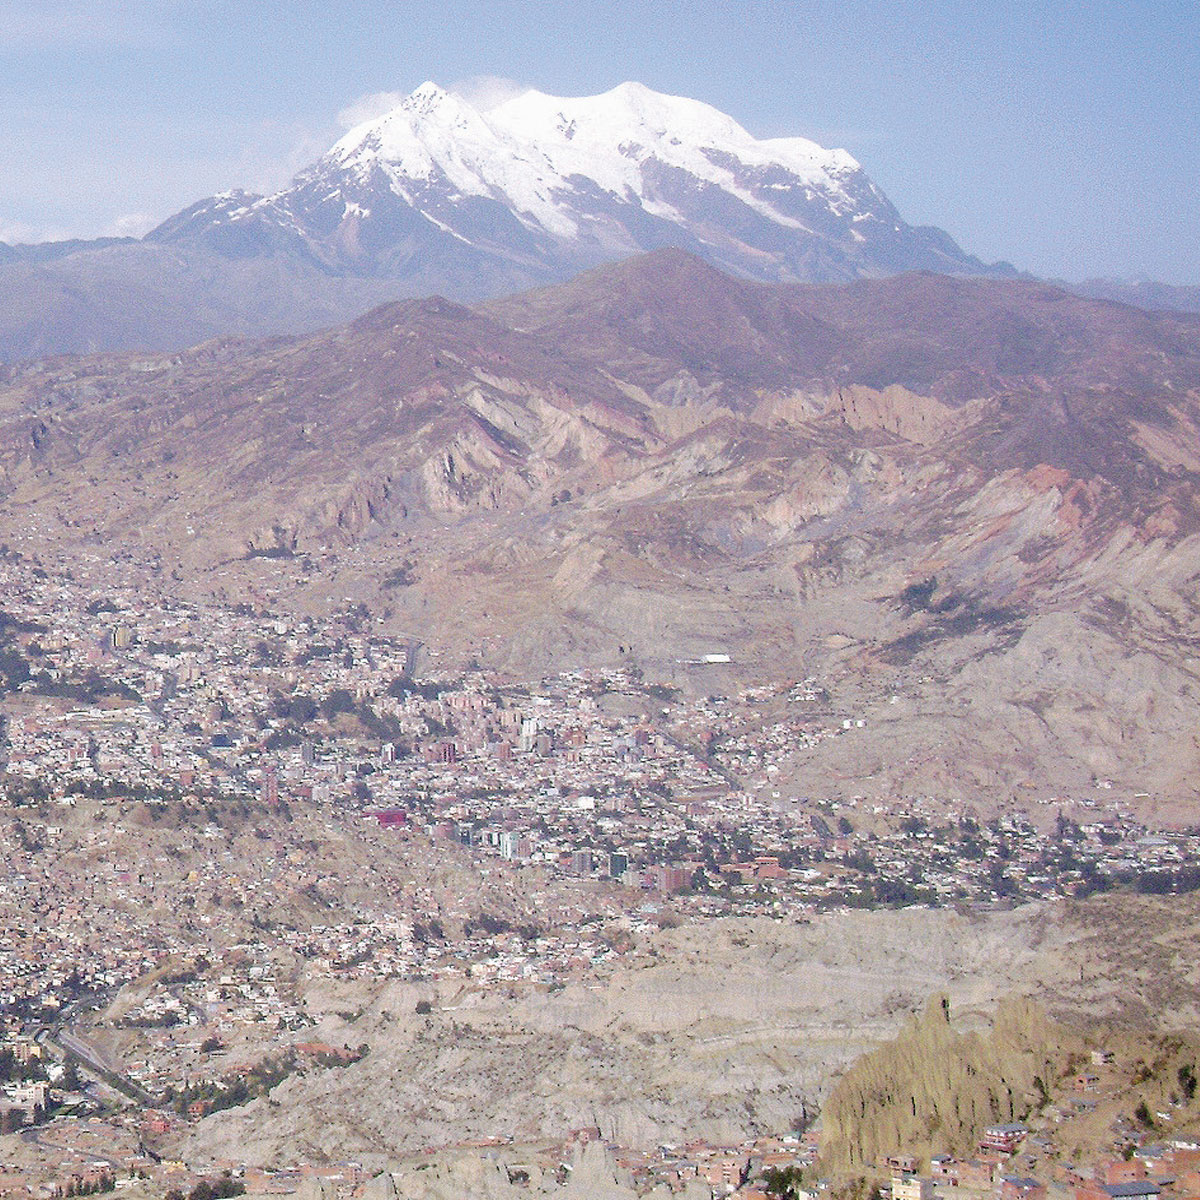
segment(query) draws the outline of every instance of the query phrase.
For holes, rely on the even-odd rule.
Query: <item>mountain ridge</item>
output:
[[[0,361],[109,350],[175,350],[212,336],[302,333],[348,320],[385,300],[440,293],[469,304],[568,280],[583,270],[666,246],[685,250],[734,275],[762,281],[844,281],[921,269],[953,274],[1024,278],[1007,263],[984,264],[934,226],[909,226],[851,155],[798,137],[756,139],[729,116],[702,102],[627,83],[594,97],[557,98],[531,90],[490,109],[476,109],[459,96],[427,82],[385,114],[349,130],[329,151],[270,196],[235,189],[197,200],[139,239],[115,238],[15,246],[0,244]],[[1078,295],[1109,298],[1155,310],[1200,311],[1194,288],[1095,280],[1064,287]]]
[[[705,258],[727,272],[765,280],[839,280],[918,268],[1013,275],[1006,263],[989,267],[963,252],[942,230],[909,226],[851,156],[799,138],[755,139],[730,117],[699,102],[626,83],[598,97],[558,98],[531,91],[484,113],[435,85],[423,85],[388,114],[350,131],[286,187],[268,196],[234,190],[201,199],[165,220],[143,238],[0,248],[0,361],[115,349],[172,350],[213,336],[300,333],[348,320],[384,300],[438,293],[469,303],[571,278],[583,269],[671,245]]]
[[[731,118],[706,104],[627,83],[595,97],[558,98],[530,90],[484,113],[433,83],[425,83],[382,116],[355,127],[285,189],[265,197],[230,194],[193,206],[184,222],[173,219],[147,235],[152,242],[198,237],[224,247],[240,233],[244,245],[289,245],[320,263],[364,274],[407,269],[434,245],[444,254],[453,242],[540,272],[549,281],[614,258],[673,244],[700,254],[723,268],[766,280],[835,280],[917,266],[980,273],[988,270],[941,232],[910,228],[850,155],[800,138],[755,139]]]

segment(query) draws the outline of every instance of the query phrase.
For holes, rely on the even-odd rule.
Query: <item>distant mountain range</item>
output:
[[[204,199],[164,222],[145,237],[0,247],[0,361],[93,350],[180,348],[214,336],[302,332],[346,320],[385,300],[437,294],[466,303],[566,279],[584,269],[662,247],[680,248],[740,277],[767,282],[836,282],[920,270],[967,276],[1016,277],[1008,264],[983,264],[938,228],[910,226],[851,156],[798,137],[757,140],[726,115],[705,104],[627,83],[597,97],[561,98],[530,91],[482,113],[458,96],[427,82],[383,116],[355,128],[283,190],[267,197],[234,191]],[[1200,289],[1091,281],[1072,290],[1156,309],[1200,310]]]
[[[849,154],[799,138],[755,139],[728,116],[702,103],[626,83],[601,96],[567,99],[531,91],[484,113],[433,84],[422,85],[388,114],[355,128],[287,187],[271,197],[232,192],[202,200],[161,224],[144,238],[12,247],[0,245],[0,360],[116,348],[173,349],[216,335],[297,332],[344,320],[386,299],[434,294],[468,302],[568,278],[583,269],[662,247],[683,248],[732,273],[760,281],[838,281],[923,269],[955,274],[1015,274],[1005,265],[990,267],[965,253],[940,229],[909,226]]]
[[[1107,299],[1153,311],[1168,311],[1200,313],[1200,286],[1182,286],[1144,280],[1137,281],[1106,279],[1089,279],[1080,283],[1062,284],[1066,289],[1078,295],[1091,298]]]
[[[1195,719],[1200,623],[1200,318],[1078,298],[1042,282],[917,273],[831,285],[761,284],[727,276],[688,253],[670,248],[592,270],[567,283],[468,308],[442,299],[396,301],[321,334],[256,341],[216,340],[183,352],[62,359],[0,367],[0,542],[68,568],[82,556],[133,555],[170,585],[301,611],[348,601],[436,649],[447,667],[472,657],[515,673],[634,662],[652,679],[710,688],[732,686],[678,665],[713,651],[728,653],[740,678],[816,676],[865,727],[780,757],[780,784],[818,794],[1077,795],[1101,781],[1193,808],[1200,749]]]

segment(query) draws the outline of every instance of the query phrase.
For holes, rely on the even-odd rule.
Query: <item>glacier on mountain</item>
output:
[[[274,196],[215,196],[174,217],[149,236],[159,242],[198,239],[232,257],[297,252],[331,272],[406,279],[465,298],[564,277],[588,266],[668,245],[687,249],[730,271],[765,280],[839,280],[921,268],[974,275],[987,269],[939,230],[908,226],[851,155],[799,137],[756,139],[731,117],[698,100],[662,94],[630,81],[597,96],[564,99],[531,89],[481,111],[460,96],[429,81],[384,114],[353,127],[325,155]]]

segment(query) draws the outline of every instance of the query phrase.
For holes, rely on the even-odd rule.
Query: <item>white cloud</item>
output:
[[[228,168],[229,187],[236,186],[255,192],[271,193],[287,186],[298,172],[311,165],[331,148],[339,135],[339,130],[328,128],[318,130],[301,124],[265,120],[256,123],[244,133],[236,162]]]
[[[481,113],[485,113],[505,102],[530,90],[528,86],[507,78],[488,75],[477,75],[458,80],[445,89],[457,95]],[[338,111],[337,120],[342,130],[348,130],[361,124],[381,117],[399,105],[409,93],[397,91],[382,91],[362,96]]]
[[[139,238],[159,224],[161,220],[142,212],[134,212],[120,215],[113,219],[110,223],[102,232],[101,236],[110,237],[135,237]]]
[[[508,78],[489,75],[478,75],[459,80],[449,86],[448,90],[455,93],[474,107],[478,112],[485,113],[497,107],[501,104],[531,90],[529,86]]]
[[[42,226],[19,220],[15,220],[0,224],[0,242],[12,245],[41,243],[39,242],[65,240],[72,236],[69,232],[62,228]]]
[[[337,115],[337,121],[342,130],[348,130],[361,124],[378,118],[395,108],[405,97],[406,93],[389,91],[383,91],[366,95],[357,99],[339,111]]]

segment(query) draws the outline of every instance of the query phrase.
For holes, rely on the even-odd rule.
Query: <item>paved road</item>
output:
[[[46,1031],[39,1037],[43,1044],[58,1048],[64,1056],[77,1060],[83,1068],[95,1076],[110,1088],[143,1105],[153,1105],[156,1101],[141,1086],[108,1064],[94,1047],[68,1030],[59,1028]]]

